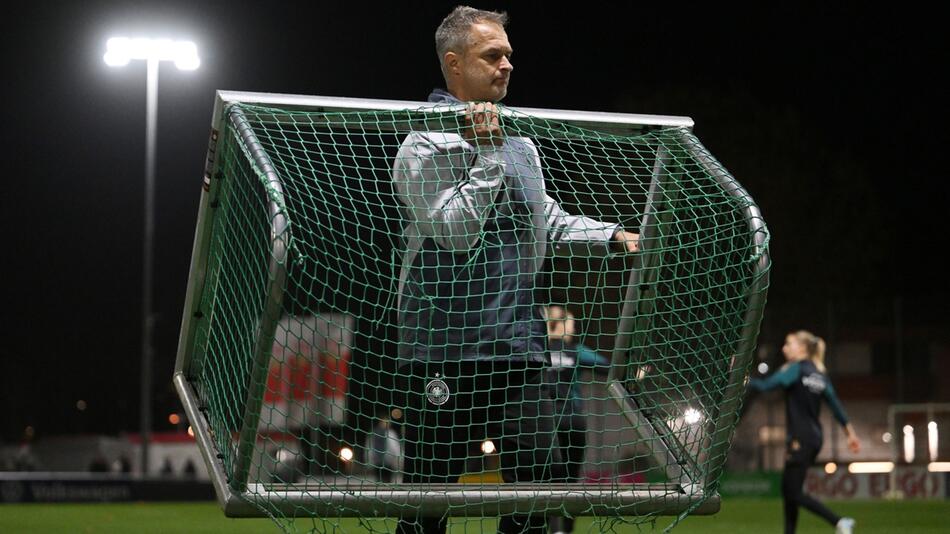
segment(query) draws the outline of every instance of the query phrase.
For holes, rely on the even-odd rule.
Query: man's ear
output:
[[[447,75],[460,75],[460,56],[456,53],[452,51],[449,51],[445,53],[443,60],[443,64],[445,65]]]

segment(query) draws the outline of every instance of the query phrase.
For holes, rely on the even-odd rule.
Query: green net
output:
[[[383,111],[320,111],[235,104],[225,108],[200,224],[183,333],[180,388],[228,515],[268,515],[286,531],[412,532],[448,527],[454,532],[567,530],[605,532],[675,523],[689,513],[713,513],[718,507],[716,488],[733,433],[765,299],[769,261],[767,230],[752,199],[687,129],[554,121],[501,108],[504,142],[497,147],[467,142],[460,107],[441,106]]]

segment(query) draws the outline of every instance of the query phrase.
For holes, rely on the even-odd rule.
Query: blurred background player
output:
[[[835,392],[824,365],[825,343],[823,339],[807,331],[801,330],[787,334],[782,351],[787,362],[777,372],[765,379],[751,379],[749,387],[758,392],[784,388],[786,395],[786,444],[787,450],[782,482],[782,491],[784,502],[785,534],[793,534],[797,528],[798,508],[802,506],[835,526],[837,534],[851,534],[855,523],[853,519],[838,516],[819,501],[803,492],[803,487],[808,467],[812,465],[822,445],[823,437],[819,416],[822,399],[828,403],[835,418],[845,429],[849,449],[856,453],[860,448],[860,442]]]
[[[387,415],[383,415],[378,418],[366,440],[367,462],[374,470],[378,481],[388,483],[397,481],[397,475],[401,472],[402,460],[402,445],[400,437]]]
[[[554,386],[552,391],[555,396],[556,432],[562,459],[566,467],[567,482],[578,482],[586,448],[586,414],[579,390],[578,378],[579,366],[588,366],[607,365],[609,360],[575,340],[576,322],[572,313],[561,306],[548,306],[546,310],[549,355],[551,361],[550,380]],[[568,533],[573,531],[574,519],[567,517],[552,517],[549,522],[551,534]]]

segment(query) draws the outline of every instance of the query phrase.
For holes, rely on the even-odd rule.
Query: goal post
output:
[[[891,404],[887,410],[886,442],[891,443],[891,462],[880,462],[889,465],[886,470],[889,474],[889,496],[895,498],[904,498],[899,482],[899,472],[916,468],[929,473],[950,473],[950,448],[945,437],[941,445],[940,428],[944,429],[945,436],[950,425],[950,403],[929,403],[905,403]]]
[[[718,482],[734,431],[763,312],[769,275],[768,230],[752,198],[694,136],[690,118],[500,107],[506,135],[529,139],[536,146],[547,192],[566,212],[640,232],[640,252],[627,254],[573,248],[548,264],[549,287],[537,289],[536,306],[560,305],[572,312],[585,327],[581,341],[603,357],[604,364],[574,371],[570,405],[587,411],[588,434],[601,433],[583,448],[581,474],[566,483],[500,483],[497,455],[478,444],[501,437],[469,431],[474,452],[457,484],[411,484],[402,481],[404,402],[394,379],[403,369],[396,350],[398,280],[406,214],[391,182],[393,163],[402,140],[412,131],[459,133],[462,107],[410,102],[218,91],[215,104],[174,377],[174,381],[224,512],[231,517],[267,516],[291,521],[295,518],[398,517],[408,514],[488,517],[516,513],[636,518],[715,513],[719,509]]]

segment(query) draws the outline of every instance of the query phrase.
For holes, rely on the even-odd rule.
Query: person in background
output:
[[[401,471],[402,457],[402,447],[401,440],[388,417],[383,416],[378,419],[366,441],[367,463],[374,468],[378,481],[386,483],[394,482],[397,474]]]
[[[577,380],[579,366],[609,365],[609,360],[575,340],[576,322],[573,313],[560,306],[548,306],[545,311],[548,336],[548,348],[551,362],[550,377],[555,398],[556,432],[562,460],[566,468],[567,482],[579,482],[586,448],[586,415]],[[551,534],[569,533],[573,531],[574,519],[567,517],[552,517],[549,521]]]
[[[827,402],[835,418],[845,429],[849,449],[856,454],[860,449],[860,442],[837,396],[827,373],[824,362],[826,344],[823,339],[805,330],[788,333],[782,350],[786,362],[777,372],[765,379],[751,378],[749,385],[751,389],[759,392],[782,388],[786,395],[786,442],[787,450],[782,482],[785,534],[796,532],[799,506],[804,507],[836,527],[836,534],[852,534],[855,522],[852,518],[838,516],[819,501],[803,492],[803,487],[808,467],[812,465],[822,445],[823,437],[819,414],[822,401]]]

